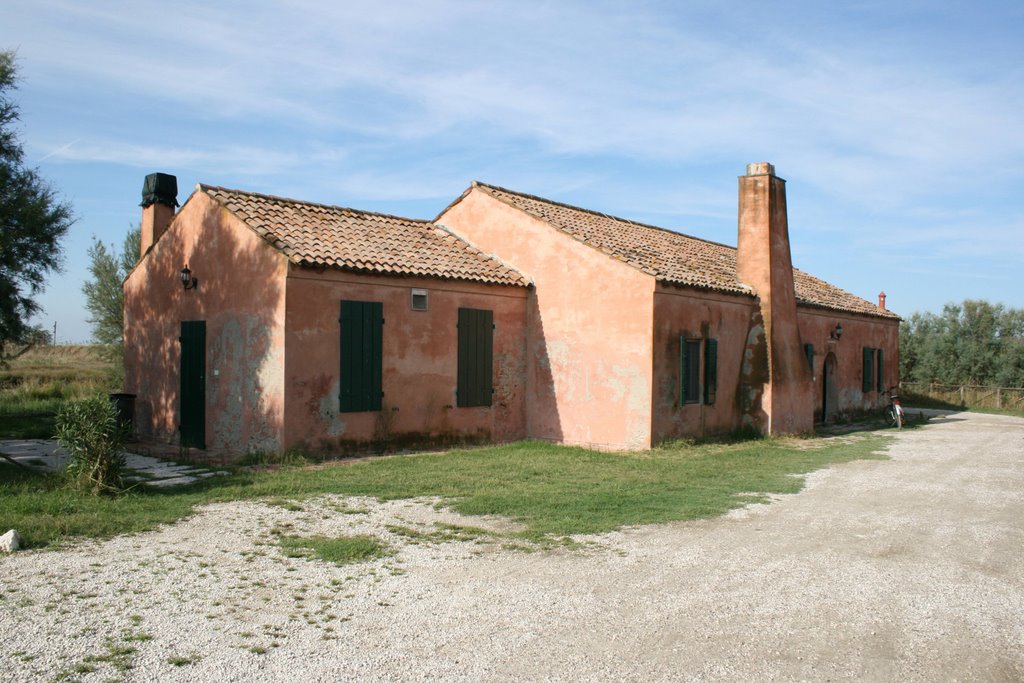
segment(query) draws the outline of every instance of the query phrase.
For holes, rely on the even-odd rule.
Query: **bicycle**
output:
[[[901,431],[904,423],[904,415],[898,394],[895,392],[897,385],[894,386],[885,391],[889,398],[889,404],[886,409],[886,418],[890,425],[895,427]]]

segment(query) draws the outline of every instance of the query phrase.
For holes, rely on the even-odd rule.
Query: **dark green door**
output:
[[[206,321],[182,321],[180,341],[181,350],[180,385],[180,442],[183,447],[205,448],[205,349]]]

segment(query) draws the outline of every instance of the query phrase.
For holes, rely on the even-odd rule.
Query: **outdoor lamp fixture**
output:
[[[191,276],[191,271],[187,265],[180,271],[180,278],[185,290],[194,289],[198,287],[198,279]]]
[[[841,337],[843,333],[843,328],[841,324],[842,323],[838,323],[831,333],[830,338],[838,341]]]

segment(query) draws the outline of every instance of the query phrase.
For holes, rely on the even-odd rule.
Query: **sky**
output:
[[[441,0],[229,2],[2,0],[0,48],[17,50],[21,139],[27,159],[73,208],[77,220],[64,243],[65,265],[38,298],[45,311],[33,321],[57,332],[58,342],[87,342],[92,335],[81,289],[88,275],[87,249],[95,239],[118,245],[138,219],[143,177],[156,170],[176,175],[182,204],[198,182],[431,220],[475,179],[735,246],[738,178],[750,162],[769,161],[786,181],[793,265],[873,302],[884,289],[888,307],[904,317],[972,297],[1024,308],[1024,2],[1004,2],[756,2],[456,1]]]

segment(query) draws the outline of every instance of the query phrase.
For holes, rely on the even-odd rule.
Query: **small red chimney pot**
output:
[[[878,304],[879,308],[886,310],[886,295],[884,291],[879,293],[878,298]]]

